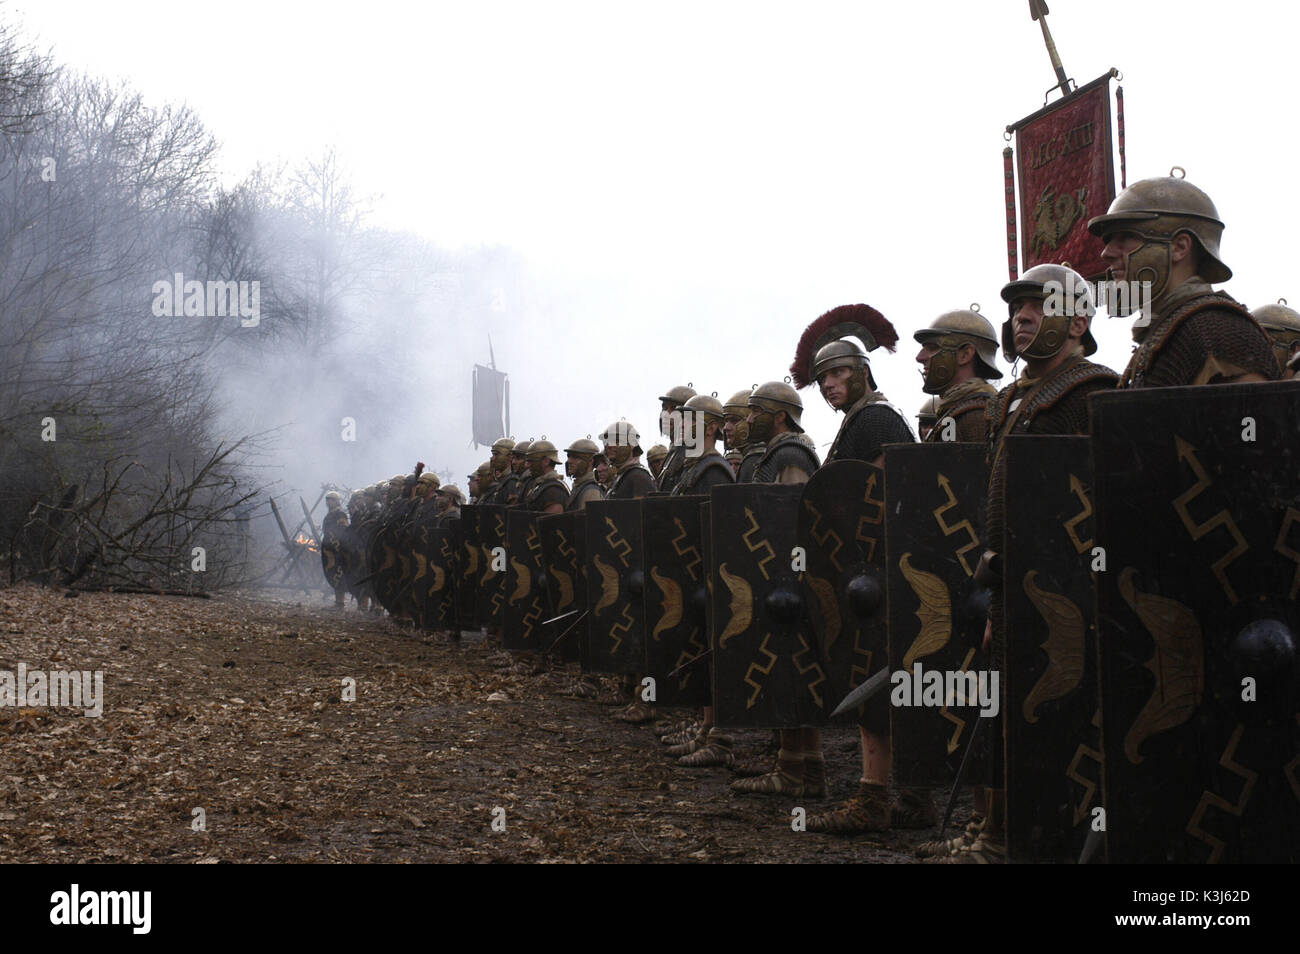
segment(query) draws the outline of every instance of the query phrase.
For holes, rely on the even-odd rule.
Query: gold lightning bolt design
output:
[[[765,676],[770,674],[779,656],[767,650],[768,641],[772,638],[769,632],[764,637],[757,651],[769,657],[766,669],[756,662],[751,664],[748,669],[743,681],[754,689],[746,705],[747,710],[755,704],[762,689],[762,684],[752,679],[753,674],[757,672]]]
[[[958,506],[959,502],[952,490],[950,480],[941,472],[937,478],[938,484],[947,497],[947,502],[934,510],[932,514],[945,536],[951,536],[959,532],[965,532],[969,539],[968,543],[954,551],[968,578],[973,575],[973,569],[968,562],[966,554],[979,546],[979,540],[968,518],[964,518],[951,526],[946,523],[943,516],[948,511]]]
[[[1196,524],[1188,510],[1188,503],[1213,484],[1196,455],[1196,447],[1175,434],[1175,442],[1179,459],[1187,463],[1197,478],[1197,482],[1172,502],[1173,506],[1193,541],[1197,541],[1214,530],[1223,527],[1235,541],[1235,545],[1212,565],[1212,571],[1223,587],[1229,599],[1234,605],[1238,602],[1238,598],[1226,575],[1226,567],[1249,548],[1244,538],[1228,510],[1225,507],[1201,524]]]
[[[1235,762],[1235,751],[1244,732],[1244,725],[1238,723],[1219,761],[1219,765],[1244,780],[1237,802],[1232,804],[1218,794],[1205,790],[1185,829],[1187,833],[1205,842],[1212,850],[1207,862],[1213,864],[1219,861],[1225,849],[1225,842],[1200,828],[1206,812],[1212,807],[1216,807],[1236,817],[1240,817],[1252,793],[1259,774]]]

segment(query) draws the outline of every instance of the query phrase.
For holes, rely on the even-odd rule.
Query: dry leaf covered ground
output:
[[[558,695],[573,672],[521,677],[494,669],[486,642],[468,638],[462,647],[357,612],[337,613],[314,595],[299,602],[227,594],[210,600],[114,594],[63,595],[63,591],[23,585],[0,590],[0,670],[103,670],[103,713],[98,719],[65,708],[0,706],[0,862],[527,861],[908,861],[912,845],[934,835],[922,832],[843,839],[791,830],[792,808],[817,812],[833,801],[732,795],[725,769],[687,769],[674,764],[649,728],[630,727],[612,719],[614,709]],[[851,730],[826,733],[833,799],[845,798],[856,787],[857,745]],[[761,756],[771,733],[738,733],[745,756]],[[344,701],[344,679],[355,679],[355,701]],[[492,831],[493,817],[504,818],[505,831]]]

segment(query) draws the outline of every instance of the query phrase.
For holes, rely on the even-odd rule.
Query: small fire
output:
[[[307,547],[311,552],[319,552],[319,548],[315,539],[300,532],[294,542],[298,545]]]

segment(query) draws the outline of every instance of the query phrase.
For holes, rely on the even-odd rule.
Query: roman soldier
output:
[[[493,443],[490,457],[492,489],[491,499],[487,499],[487,494],[480,494],[483,503],[505,505],[507,495],[517,492],[517,480],[514,475],[513,460],[513,452],[516,442],[509,438],[503,437]]]
[[[544,438],[530,442],[527,458],[531,479],[526,495],[520,499],[520,505],[528,510],[551,514],[562,513],[569,496],[569,491],[555,469],[560,454],[552,442]]]
[[[656,444],[649,449],[646,453],[646,461],[651,472],[657,481],[663,470],[666,459],[668,455],[668,448],[661,444]]]
[[[610,424],[600,436],[605,445],[605,453],[615,473],[608,496],[612,499],[620,499],[642,497],[656,489],[655,481],[649,470],[641,463],[642,450],[639,443],[639,435],[634,427],[624,420]]]
[[[923,442],[927,440],[938,419],[938,413],[939,399],[937,395],[932,395],[922,405],[917,414],[918,434]]]
[[[600,447],[590,438],[582,438],[574,441],[565,451],[567,457],[565,465],[566,475],[574,482],[564,509],[570,511],[584,510],[588,501],[604,499],[606,490],[596,479],[594,460],[600,453]]]
[[[924,440],[984,443],[986,437],[984,415],[985,406],[996,390],[989,382],[1003,377],[996,365],[997,336],[990,322],[978,313],[976,305],[970,309],[946,312],[934,320],[930,326],[914,333],[914,337],[922,346],[915,360],[922,365],[924,381],[923,391],[939,398],[935,427]]]
[[[676,495],[696,494],[708,495],[710,489],[719,484],[734,482],[734,472],[716,447],[724,421],[723,405],[715,396],[697,395],[688,400],[681,409],[680,417],[683,431],[682,444],[685,449],[685,462],[679,479],[671,494]]]
[[[1177,166],[1168,177],[1146,179],[1129,186],[1117,196],[1106,214],[1090,219],[1088,229],[1106,242],[1101,254],[1112,282],[1107,288],[1127,287],[1129,294],[1112,296],[1122,314],[1132,313],[1137,297],[1149,299],[1150,305],[1134,322],[1132,333],[1138,344],[1120,380],[1120,388],[1161,387],[1274,380],[1281,376],[1271,340],[1247,310],[1224,292],[1215,292],[1210,284],[1230,280],[1232,272],[1220,257],[1220,239],[1225,225],[1207,194],[1173,172],[1183,172]]]
[[[1010,362],[1023,357],[1026,368],[1019,378],[991,399],[986,410],[990,470],[986,519],[987,548],[975,573],[976,581],[991,586],[990,621],[987,631],[995,671],[1004,669],[1006,639],[999,553],[1005,552],[1006,474],[1004,439],[1011,434],[1088,434],[1090,419],[1088,394],[1115,387],[1117,376],[1112,370],[1087,360],[1098,348],[1089,327],[1095,310],[1091,292],[1083,277],[1066,266],[1044,264],[1033,267],[1001,289],[1001,297],[1008,303],[1009,317],[1002,327],[1003,356]],[[990,720],[993,784],[986,794],[987,815],[973,818],[963,835],[949,842],[932,842],[921,846],[917,852],[951,863],[998,863],[1006,860],[1002,724],[1000,714]]]
[[[747,398],[748,412],[746,422],[747,437],[764,450],[755,462],[751,483],[805,484],[820,466],[814,443],[804,432],[801,423],[802,401],[794,387],[782,382],[772,381],[755,387]],[[820,729],[791,727],[779,729],[779,747],[775,768],[764,774],[732,781],[732,791],[748,794],[783,794],[824,798],[826,790],[825,766]]]
[[[666,394],[660,396],[661,405],[660,424],[661,433],[669,438],[671,445],[665,459],[663,469],[657,476],[657,488],[664,492],[671,492],[679,479],[685,463],[686,453],[680,427],[680,415],[675,412],[697,393],[690,385],[671,387]]]
[[[883,346],[892,351],[899,338],[891,323],[875,309],[865,304],[839,306],[818,318],[803,332],[791,370],[794,385],[805,388],[815,381],[828,404],[845,415],[826,461],[850,459],[883,466],[885,444],[916,442],[906,418],[877,389],[866,352]],[[934,810],[927,793],[900,792],[898,805],[891,807],[888,790],[892,761],[888,721],[860,727],[863,772],[857,794],[838,809],[807,818],[807,831],[847,834],[898,827],[927,827],[934,823]],[[861,339],[862,345],[850,339],[849,334]]]
[[[1251,314],[1270,337],[1283,378],[1291,378],[1295,372],[1287,366],[1292,356],[1300,352],[1300,313],[1288,307],[1284,298],[1274,304],[1267,304],[1251,310]]]
[[[752,389],[747,389],[735,393],[724,405],[724,436],[729,452],[736,451],[741,458],[737,473],[737,483],[752,482],[755,469],[765,449],[762,442],[754,438],[749,429],[748,419],[750,411],[749,401]]]
[[[349,558],[347,547],[350,523],[348,513],[343,507],[341,494],[336,491],[329,491],[325,497],[327,513],[322,522],[319,548],[325,576],[335,593],[335,608],[344,609],[347,589]]]

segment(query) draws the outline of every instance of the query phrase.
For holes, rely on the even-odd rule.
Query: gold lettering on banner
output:
[[[1088,147],[1094,142],[1094,122],[1090,120],[1070,128],[1057,135],[1029,147],[1030,166],[1036,170],[1053,162],[1058,159]]]
[[[1300,553],[1288,545],[1287,539],[1293,526],[1300,522],[1300,512],[1293,507],[1288,507],[1274,547],[1276,552],[1294,561],[1297,566],[1288,595],[1289,599],[1294,600],[1300,590]]]
[[[618,528],[611,518],[606,516],[605,521],[610,530],[605,539],[625,568],[630,564],[628,558],[632,549],[631,545],[621,534]]]
[[[1025,699],[1022,708],[1025,720],[1032,725],[1038,721],[1037,708],[1043,703],[1063,697],[1078,687],[1085,669],[1085,642],[1086,626],[1082,612],[1068,597],[1039,587],[1035,581],[1038,571],[1030,570],[1024,575],[1023,590],[1046,624],[1048,631],[1046,640],[1040,645],[1047,657],[1047,666]]]
[[[765,676],[770,674],[778,658],[777,654],[771,652],[766,648],[771,638],[771,633],[766,633],[757,651],[769,658],[765,669],[756,662],[749,666],[743,681],[754,689],[746,704],[746,709],[753,708],[762,689],[762,683],[751,678],[756,672]]]
[[[945,536],[951,536],[964,530],[970,540],[967,544],[955,550],[955,554],[967,576],[973,576],[973,570],[965,555],[979,546],[979,540],[969,520],[965,518],[949,526],[942,517],[947,512],[960,504],[952,490],[950,480],[940,472],[937,478],[938,484],[947,497],[947,502],[934,510],[932,514]]]
[[[1187,721],[1201,704],[1204,688],[1204,667],[1202,633],[1195,615],[1191,609],[1175,600],[1137,590],[1135,585],[1136,569],[1126,566],[1117,582],[1122,596],[1153,638],[1155,645],[1153,654],[1144,665],[1155,677],[1156,682],[1151,695],[1128,731],[1124,742],[1125,753],[1131,763],[1141,764],[1140,747],[1149,737],[1174,728]]]
[[[951,636],[951,602],[947,588],[942,579],[936,575],[913,567],[910,563],[911,553],[904,553],[900,560],[899,567],[920,602],[915,614],[920,621],[920,631],[905,654],[903,661],[903,668],[910,671],[915,660],[939,651],[946,646]]]
[[[685,569],[691,580],[699,580],[698,568],[702,565],[702,558],[697,547],[693,545],[682,547],[682,543],[689,534],[680,517],[673,517],[674,523],[678,530],[678,535],[671,542],[675,552],[678,556],[690,558],[686,565]]]
[[[760,529],[754,514],[750,507],[745,507],[745,514],[750,522],[750,528],[740,536],[750,553],[765,552],[766,556],[758,561],[757,568],[765,580],[770,580],[769,575],[765,565],[775,559],[775,553],[770,543],[766,538],[755,543],[751,539]]]
[[[1212,807],[1216,807],[1236,817],[1241,817],[1258,777],[1258,773],[1235,762],[1235,751],[1244,732],[1244,725],[1238,723],[1219,760],[1219,765],[1244,780],[1237,802],[1232,804],[1216,793],[1204,790],[1198,805],[1185,827],[1187,833],[1205,842],[1212,850],[1206,863],[1217,863],[1221,858],[1226,845],[1222,840],[1201,828],[1205,813]]]
[[[1077,825],[1089,816],[1091,804],[1099,783],[1079,774],[1080,762],[1087,757],[1096,763],[1098,780],[1102,769],[1102,752],[1080,742],[1066,771],[1066,777],[1080,785],[1084,790],[1083,796],[1073,813],[1073,824]],[[1090,723],[1100,730],[1101,724],[1101,710],[1098,706]]]
[[[727,566],[724,562],[719,567],[719,574],[730,591],[730,618],[718,641],[718,648],[723,649],[730,638],[748,629],[752,621],[753,596],[751,587],[743,578],[728,571]]]
[[[601,578],[601,596],[593,610],[593,615],[599,616],[603,610],[614,604],[617,600],[619,588],[617,570],[602,560],[599,554],[594,554],[593,563]]]
[[[1082,483],[1076,475],[1071,474],[1069,478],[1069,489],[1079,499],[1081,506],[1080,512],[1064,522],[1063,526],[1077,552],[1081,554],[1090,551],[1093,546],[1093,539],[1081,540],[1078,535],[1077,530],[1078,525],[1093,516],[1093,507],[1090,499]]]
[[[517,582],[515,590],[509,598],[508,605],[514,606],[516,602],[526,596],[531,588],[531,573],[528,566],[512,556],[510,561],[515,570],[517,577]]]
[[[1190,515],[1187,505],[1204,490],[1213,484],[1196,455],[1196,447],[1175,434],[1175,441],[1178,458],[1189,465],[1197,479],[1195,484],[1174,500],[1172,504],[1193,541],[1197,541],[1215,529],[1223,527],[1235,541],[1235,546],[1212,565],[1212,571],[1221,584],[1231,603],[1237,604],[1238,598],[1226,575],[1226,567],[1249,548],[1231,515],[1225,507],[1203,523],[1197,524]]]
[[[805,510],[813,516],[813,522],[809,530],[809,535],[817,545],[825,551],[827,559],[837,571],[842,571],[843,567],[839,557],[843,544],[842,539],[832,526],[828,524],[823,529],[822,524],[824,517],[820,510],[810,500],[804,499],[803,504]]]
[[[683,601],[681,588],[676,581],[659,573],[657,567],[652,567],[650,575],[664,596],[661,602],[662,614],[652,633],[652,637],[655,641],[659,640],[662,632],[675,628],[681,621],[683,613]]]

